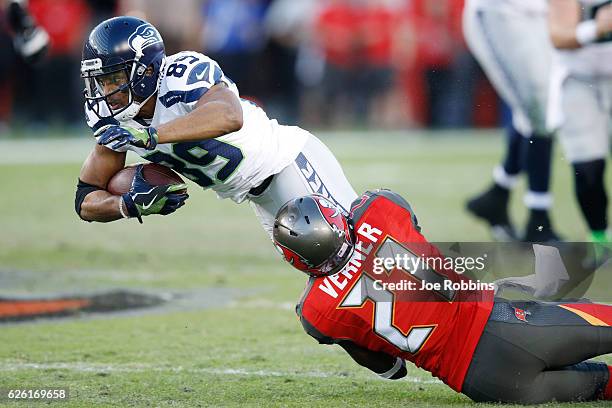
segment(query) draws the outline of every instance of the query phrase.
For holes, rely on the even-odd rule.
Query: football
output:
[[[143,176],[148,183],[155,186],[171,184],[181,184],[185,182],[183,180],[178,174],[168,167],[158,164],[152,163],[148,163],[143,165]],[[121,195],[128,192],[130,190],[136,169],[137,163],[126,167],[118,172],[112,177],[107,186],[107,191],[114,195]]]

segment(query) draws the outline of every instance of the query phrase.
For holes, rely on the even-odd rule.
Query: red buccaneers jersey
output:
[[[432,259],[444,256],[421,235],[416,219],[408,203],[400,196],[388,190],[379,190],[366,193],[352,204],[351,213],[356,240],[355,251],[346,266],[335,275],[310,279],[296,310],[306,331],[321,343],[332,344],[340,340],[349,340],[372,351],[382,352],[405,359],[430,372],[455,390],[460,392],[470,361],[493,306],[493,293],[486,291],[470,291],[454,289],[452,285],[445,287],[444,282],[459,282],[468,280],[450,270],[433,269],[428,266],[408,272],[397,264],[381,264],[377,259],[416,257]],[[427,289],[421,289],[424,281],[431,286]]]

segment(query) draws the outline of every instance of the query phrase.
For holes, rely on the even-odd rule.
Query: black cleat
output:
[[[563,239],[555,232],[553,228],[546,210],[531,210],[529,219],[523,239],[524,242],[550,242],[550,243],[563,241]]]
[[[483,220],[489,224],[494,240],[505,242],[518,240],[518,237],[510,221],[508,213],[508,209],[509,191],[497,185],[493,186],[481,194],[469,200],[466,205],[467,211],[476,217]]]

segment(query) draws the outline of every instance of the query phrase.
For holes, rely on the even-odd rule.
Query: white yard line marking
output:
[[[174,367],[143,364],[128,364],[118,365],[114,364],[86,363],[75,362],[69,363],[8,363],[0,363],[0,371],[45,370],[63,370],[79,372],[112,372],[121,373],[158,372],[201,374],[207,374],[237,376],[282,377],[323,378],[329,378],[333,377],[346,378],[346,375],[330,372],[306,371],[302,372],[262,370],[234,369],[200,368],[188,368],[180,366]],[[407,376],[402,381],[421,384],[442,384],[441,381],[434,379],[424,379],[412,376]],[[357,376],[353,378],[369,380],[383,380],[374,375],[372,376]]]

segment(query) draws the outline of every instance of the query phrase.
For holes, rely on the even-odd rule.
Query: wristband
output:
[[[149,134],[149,139],[146,148],[148,150],[154,150],[156,147],[158,143],[158,134],[156,128],[150,126],[147,130],[148,136]]]
[[[404,364],[404,360],[398,357],[393,367],[389,370],[383,373],[379,373],[378,375],[383,378],[388,379],[389,379],[394,375],[402,368]]]
[[[130,217],[126,214],[125,213],[123,209],[123,203],[124,201],[122,197],[119,201],[119,211],[123,219],[124,218],[128,218]]]
[[[127,193],[122,195],[122,200],[125,204],[129,217],[136,217],[141,224],[143,223],[142,220],[141,214],[129,193]]]
[[[592,19],[581,22],[577,25],[575,33],[576,41],[582,46],[590,44],[594,42],[598,39],[596,21]]]

